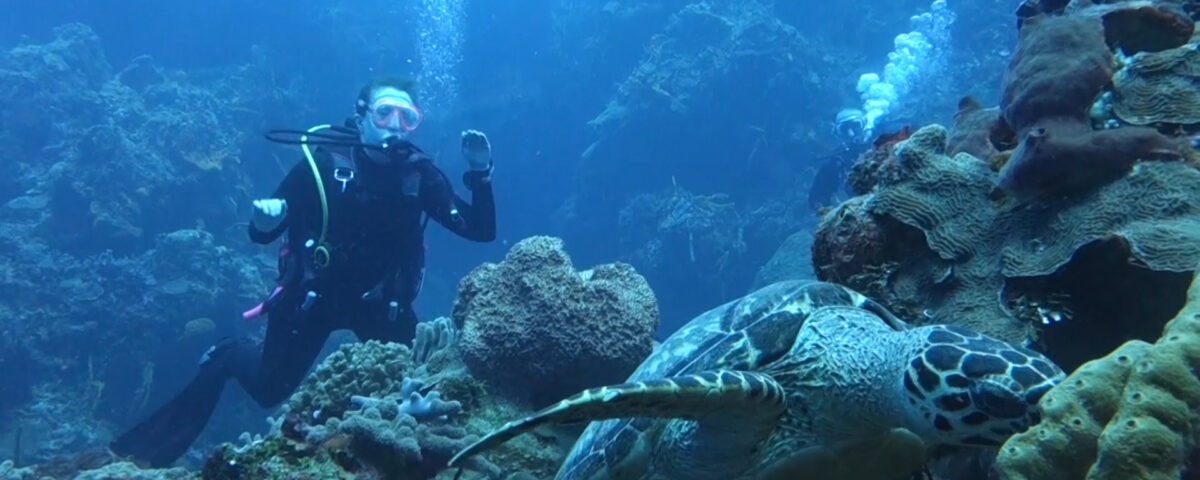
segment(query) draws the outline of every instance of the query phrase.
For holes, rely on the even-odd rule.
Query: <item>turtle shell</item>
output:
[[[634,382],[720,369],[758,371],[787,355],[807,317],[819,308],[838,305],[865,307],[873,311],[882,309],[861,294],[834,284],[821,282],[786,281],[773,284],[699,315],[664,341],[635,371],[627,381]],[[558,480],[583,480],[599,474],[601,478],[639,478],[656,435],[645,435],[666,424],[667,420],[651,418],[633,418],[595,422],[588,426],[568,456],[557,476]]]

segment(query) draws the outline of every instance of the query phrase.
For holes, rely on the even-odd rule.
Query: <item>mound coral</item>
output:
[[[515,244],[502,263],[478,266],[461,281],[452,316],[461,327],[460,349],[463,359],[473,374],[493,385],[497,390],[540,405],[560,399],[587,388],[624,380],[651,351],[652,337],[658,327],[659,315],[656,299],[645,280],[629,265],[620,263],[597,266],[590,270],[576,273],[560,239],[549,237],[532,237]]]
[[[1010,439],[1001,449],[995,468],[1009,480],[1071,479],[1106,480],[1178,480],[1187,466],[1189,457],[1200,443],[1200,387],[1200,276],[1196,276],[1191,286],[1187,306],[1164,328],[1162,337],[1153,344],[1135,340],[1125,344],[1105,357],[1085,364],[1043,397],[1044,420],[1035,427]]]

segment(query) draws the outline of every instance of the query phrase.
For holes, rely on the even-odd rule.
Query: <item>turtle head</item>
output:
[[[1040,421],[1041,413],[1038,403],[1045,393],[1065,377],[1061,369],[1047,358],[1037,352],[958,327],[942,326],[929,326],[918,329],[926,344],[907,366],[903,383],[909,405],[915,409],[927,440],[937,444],[964,446],[998,446],[1014,434],[1023,431]]]

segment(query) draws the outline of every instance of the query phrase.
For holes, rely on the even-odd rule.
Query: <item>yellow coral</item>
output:
[[[1008,480],[1074,479],[1101,480],[1177,480],[1186,463],[1188,454],[1200,444],[1200,364],[1200,278],[1199,274],[1192,282],[1187,305],[1165,328],[1163,336],[1153,345],[1136,340],[1128,342],[1106,357],[1085,364],[1043,398],[1044,421],[1028,431],[1014,436],[1002,448],[996,463],[997,470]]]
[[[1041,402],[1045,420],[1033,428],[1010,439],[1002,448],[997,459],[997,468],[1009,480],[1082,479],[1097,458],[1097,440],[1105,427],[1115,414],[1132,365],[1142,357],[1150,345],[1140,341],[1130,341],[1107,356],[1084,364],[1059,386],[1048,392]]]

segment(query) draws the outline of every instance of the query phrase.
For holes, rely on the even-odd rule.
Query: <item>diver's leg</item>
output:
[[[250,357],[240,359],[235,363],[237,367],[233,374],[246,392],[262,407],[269,408],[279,404],[295,392],[316,360],[331,331],[329,315],[335,310],[319,303],[308,314],[282,309],[271,313],[261,351]]]
[[[262,345],[248,339],[225,341],[210,349],[205,355],[198,374],[183,390],[148,418],[116,439],[109,447],[118,455],[129,456],[156,467],[167,467],[186,451],[208,422],[221,395],[225,382],[232,376],[263,407],[273,406],[288,397],[297,387],[315,360],[329,333],[329,328],[316,318],[272,313],[267,329],[266,338]]]
[[[121,435],[113,441],[110,447],[115,454],[130,457],[154,467],[168,467],[186,451],[205,426],[219,399],[226,381],[230,377],[229,359],[258,352],[257,346],[252,342],[245,340],[222,342],[207,352],[197,374],[185,388],[146,419]]]

